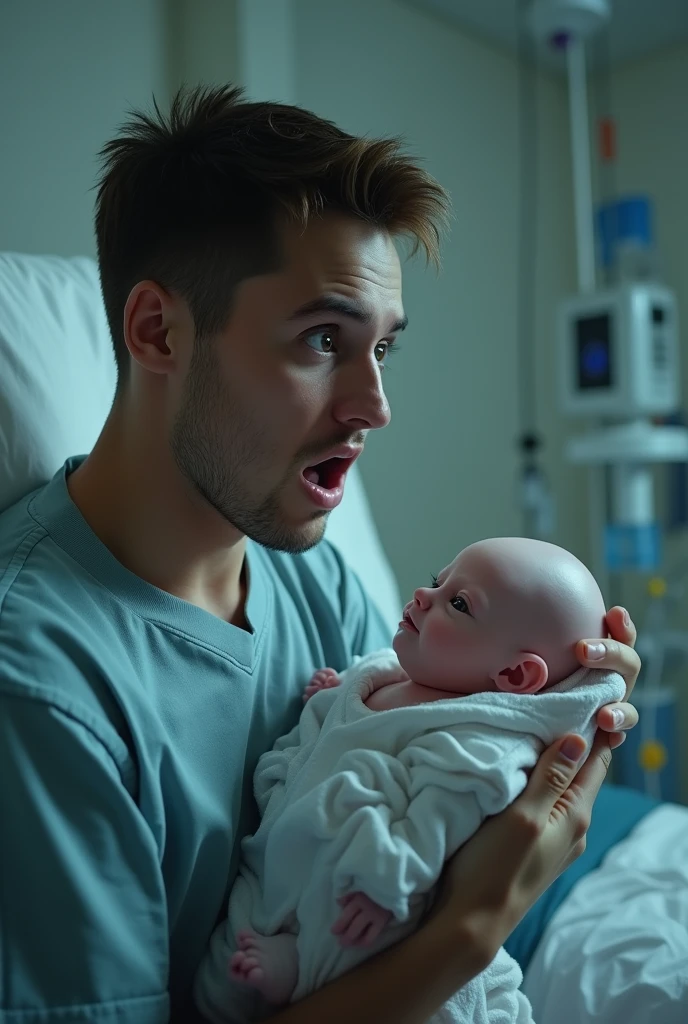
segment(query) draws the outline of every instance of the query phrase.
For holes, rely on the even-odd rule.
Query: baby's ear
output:
[[[501,691],[511,693],[530,694],[538,692],[546,685],[548,677],[548,667],[544,660],[538,655],[523,651],[511,665],[506,667],[492,677],[497,687]]]

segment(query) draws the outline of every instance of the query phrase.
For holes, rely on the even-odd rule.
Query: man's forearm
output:
[[[424,1024],[450,997],[488,966],[494,953],[466,929],[457,928],[443,915],[437,914],[410,937],[343,976],[297,1004],[270,1018],[268,1024],[345,1024]]]

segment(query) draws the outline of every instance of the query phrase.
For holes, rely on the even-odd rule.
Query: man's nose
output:
[[[369,357],[347,368],[346,377],[342,380],[334,409],[334,418],[351,428],[359,430],[378,429],[384,427],[391,421],[391,411],[382,384],[382,376],[380,366],[374,358]]]

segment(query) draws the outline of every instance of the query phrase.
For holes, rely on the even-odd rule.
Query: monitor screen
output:
[[[612,327],[610,313],[580,317],[575,323],[576,361],[576,377],[578,390],[609,389],[614,385],[614,373],[612,347]]]

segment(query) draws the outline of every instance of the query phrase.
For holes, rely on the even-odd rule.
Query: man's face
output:
[[[399,257],[388,234],[349,217],[327,215],[311,222],[304,232],[293,226],[284,232],[284,262],[280,271],[244,280],[235,291],[230,321],[218,338],[202,340],[196,345],[171,436],[172,449],[180,470],[223,517],[243,533],[265,546],[295,552],[305,550],[321,540],[328,511],[341,500],[346,472],[363,446],[368,430],[385,426],[391,417],[381,381],[388,349],[404,325]]]

